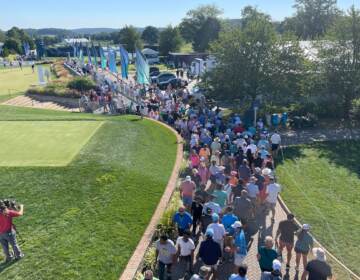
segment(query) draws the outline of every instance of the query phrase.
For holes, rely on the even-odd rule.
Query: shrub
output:
[[[358,121],[356,122],[360,122],[360,98],[356,99],[355,98],[352,102],[351,115],[352,119]]]
[[[93,89],[95,89],[96,83],[89,79],[90,78],[81,77],[77,77],[79,78],[75,78],[67,84],[67,87],[71,89],[77,90],[81,92],[87,91]]]

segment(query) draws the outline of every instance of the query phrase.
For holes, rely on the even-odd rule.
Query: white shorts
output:
[[[246,257],[246,255],[235,254],[234,261],[234,265],[240,267],[238,266],[242,265]]]

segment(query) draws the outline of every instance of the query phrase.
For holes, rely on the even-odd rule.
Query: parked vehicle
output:
[[[170,85],[175,89],[179,88],[183,86],[187,86],[187,81],[177,78],[172,78],[172,79],[162,82],[161,81],[158,85],[161,90],[166,90],[169,85]]]
[[[196,58],[191,64],[189,73],[190,77],[191,78],[195,78],[200,77],[206,72],[211,70],[215,67],[216,63],[215,59],[213,57],[209,57],[209,58],[205,60],[200,58]]]

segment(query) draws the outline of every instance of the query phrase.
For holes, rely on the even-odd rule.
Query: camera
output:
[[[0,200],[0,209],[4,207],[1,207],[1,206],[5,206],[7,208],[11,210],[19,211],[20,208],[16,201],[17,200],[11,199],[4,199]]]

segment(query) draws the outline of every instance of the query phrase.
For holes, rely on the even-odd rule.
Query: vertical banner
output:
[[[88,64],[92,65],[93,64],[92,61],[90,49],[91,48],[87,47],[88,60]]]
[[[77,54],[77,50],[75,42],[73,45],[73,57],[76,58]]]
[[[150,69],[148,64],[145,58],[141,52],[137,49],[136,50],[136,68],[137,82],[140,84],[150,84]]]
[[[44,72],[43,67],[42,65],[38,65],[37,67],[38,75],[39,83],[40,85],[44,85],[46,84],[44,76]]]
[[[103,70],[106,69],[107,65],[107,61],[105,56],[103,48],[100,46],[99,48],[100,52],[101,62],[101,67]]]
[[[109,68],[112,73],[117,73],[116,60],[115,51],[111,49],[109,49]]]
[[[92,43],[91,51],[94,58],[94,64],[97,68],[97,53],[96,49]]]
[[[128,79],[128,71],[129,59],[129,55],[125,48],[121,45],[120,46],[120,54],[121,66],[121,70],[122,78],[124,79]]]
[[[80,49],[79,56],[80,61],[83,66],[84,64],[84,60],[83,49]]]

